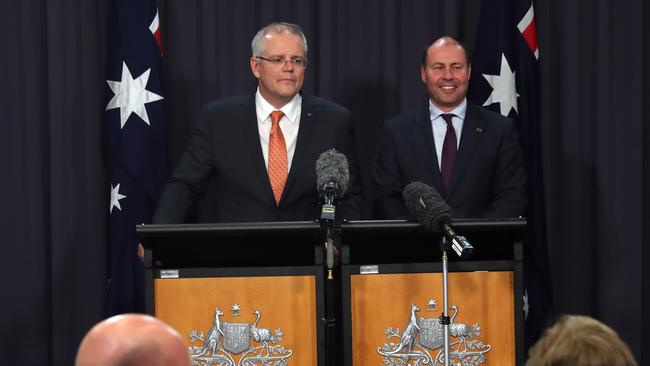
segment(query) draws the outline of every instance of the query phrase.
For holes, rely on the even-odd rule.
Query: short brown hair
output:
[[[427,57],[428,52],[429,48],[435,44],[439,44],[446,43],[446,44],[459,46],[464,52],[467,64],[470,65],[471,63],[471,59],[469,54],[464,44],[456,39],[452,37],[448,36],[443,36],[432,40],[425,45],[422,52],[421,63],[422,66],[426,67]]]
[[[557,323],[547,330],[539,341],[529,350],[529,358],[525,366],[637,366],[628,346],[620,339],[616,332],[603,323],[588,316],[572,315],[563,315]]]

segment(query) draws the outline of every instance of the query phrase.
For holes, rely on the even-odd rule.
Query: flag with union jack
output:
[[[163,115],[162,52],[157,5],[155,0],[114,0],[112,4],[110,31],[109,58],[107,66],[106,100],[103,136],[107,153],[110,181],[110,204],[108,208],[109,245],[108,252],[107,315],[144,311],[144,283],[143,266],[137,255],[138,242],[135,231],[136,224],[149,223],[168,173],[167,163],[165,126]]]
[[[545,197],[541,145],[539,94],[539,62],[540,54],[537,38],[533,0],[484,0],[481,10],[473,55],[472,72],[468,97],[472,102],[514,119],[518,126],[527,169],[529,201],[528,222],[528,235],[524,253],[524,273],[525,295],[523,301],[525,320],[526,345],[529,346],[536,340],[546,324],[551,303],[551,283],[549,270],[545,213]]]

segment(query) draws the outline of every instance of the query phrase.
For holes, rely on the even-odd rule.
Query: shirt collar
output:
[[[445,112],[436,107],[430,99],[429,102],[429,109],[431,120],[432,121],[439,117],[442,114],[449,113],[454,115],[464,121],[465,117],[467,108],[467,100],[465,97],[462,102],[454,109],[450,112]]]
[[[290,123],[295,124],[299,122],[301,106],[302,96],[298,92],[292,99],[291,101],[286,104],[280,109],[288,119]],[[255,96],[255,101],[259,116],[260,121],[264,121],[269,117],[271,113],[277,109],[274,107],[267,101],[264,98],[261,94],[258,86]]]

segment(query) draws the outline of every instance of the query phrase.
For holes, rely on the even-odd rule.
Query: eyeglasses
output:
[[[308,61],[306,58],[300,57],[294,57],[290,59],[286,59],[283,57],[277,56],[268,58],[261,56],[256,56],[255,58],[267,61],[274,65],[281,66],[285,66],[286,62],[290,62],[294,66],[299,67],[306,68]]]

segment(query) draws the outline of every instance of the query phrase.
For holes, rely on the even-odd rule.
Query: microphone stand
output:
[[[336,324],[335,309],[336,302],[334,297],[335,295],[335,287],[333,271],[335,266],[334,254],[335,246],[335,237],[340,233],[340,227],[338,222],[335,217],[335,213],[336,209],[334,203],[335,194],[333,190],[327,190],[325,196],[325,202],[322,207],[321,212],[320,224],[324,234],[324,250],[326,254],[326,259],[324,263],[324,269],[327,273],[325,287],[325,313],[322,321],[325,326],[326,336],[326,366],[336,366],[335,353],[336,353],[334,348],[336,344],[335,339]]]
[[[447,251],[449,248],[449,244],[445,235],[442,235],[440,242],[440,249],[442,252],[443,280],[443,313],[440,317],[440,322],[443,326],[444,338],[444,365],[449,366],[449,334],[450,318],[448,312],[448,260]]]
[[[446,223],[443,226],[443,232],[440,241],[440,249],[442,253],[443,277],[443,314],[440,318],[440,322],[443,326],[444,336],[444,348],[445,366],[449,366],[449,328],[451,321],[448,313],[449,309],[448,300],[448,260],[447,251],[451,247],[461,259],[467,258],[472,255],[474,248],[464,236],[456,235],[450,227]]]

